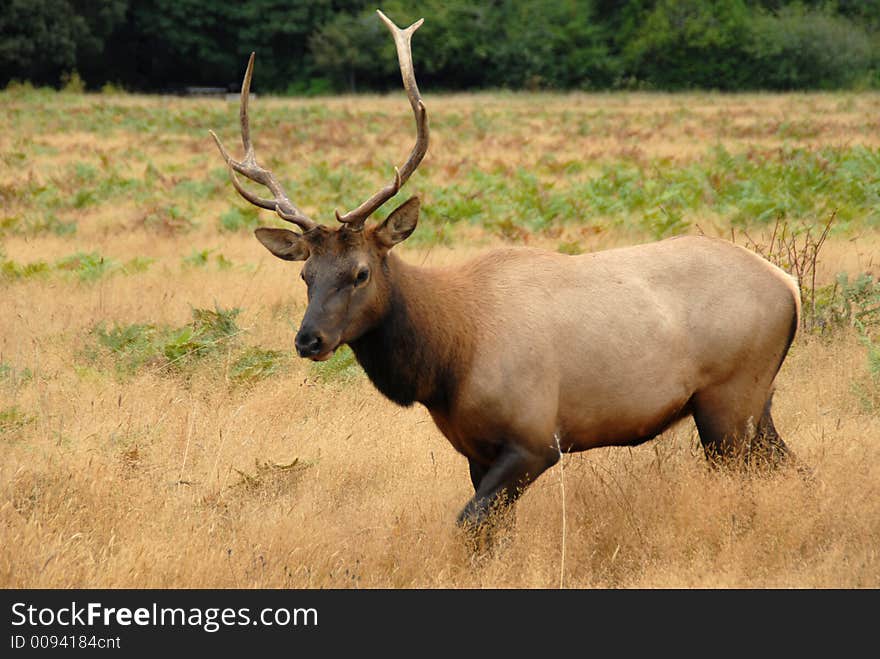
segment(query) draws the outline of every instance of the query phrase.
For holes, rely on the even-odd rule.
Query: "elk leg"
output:
[[[488,471],[488,467],[474,460],[469,459],[469,469],[471,481],[475,491],[477,491],[481,482]]]
[[[772,395],[766,403],[762,416],[758,424],[756,435],[751,448],[751,456],[772,467],[782,466],[794,462],[794,456],[780,436],[774,425],[771,414]]]
[[[714,464],[746,466],[755,463],[773,466],[781,465],[791,458],[790,452],[776,430],[770,414],[771,391],[749,391],[738,383],[733,383],[711,390],[700,392],[693,397],[693,414],[707,458]]]
[[[544,452],[537,454],[515,444],[508,444],[500,453],[494,462],[484,472],[475,488],[475,494],[458,516],[459,525],[470,527],[478,527],[482,525],[495,505],[510,505],[518,498],[524,489],[547,469],[555,464],[559,458],[558,451],[550,447]],[[480,469],[475,469],[471,461],[471,469],[472,481]]]

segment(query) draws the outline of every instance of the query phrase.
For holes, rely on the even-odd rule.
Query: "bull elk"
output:
[[[404,86],[415,117],[417,135],[414,147],[391,181],[358,207],[336,217],[340,225],[334,228],[312,221],[290,201],[275,176],[257,163],[249,131],[248,102],[254,59],[251,55],[242,86],[240,116],[244,160],[235,161],[211,132],[230,170],[233,187],[249,202],[275,213],[301,230],[257,228],[255,237],[278,259],[305,262],[301,275],[307,286],[308,305],[294,343],[300,357],[327,360],[341,344],[348,344],[373,384],[388,398],[403,407],[421,402],[452,446],[467,458],[474,494],[459,515],[460,524],[481,524],[496,500],[512,501],[565,453],[605,446],[634,446],[657,436],[680,418],[693,415],[706,456],[744,464],[761,457],[775,463],[791,457],[773,425],[770,407],[774,381],[799,325],[800,299],[797,283],[784,272],[752,252],[720,239],[692,236],[574,256],[527,248],[492,250],[461,266],[435,268],[417,267],[400,259],[391,249],[415,231],[420,199],[411,196],[380,223],[367,225],[367,218],[397,193],[423,160],[429,140],[427,113],[415,79],[410,41],[421,20],[401,30],[380,11],[379,15],[394,36]],[[263,198],[241,185],[239,174],[269,189],[272,198]]]

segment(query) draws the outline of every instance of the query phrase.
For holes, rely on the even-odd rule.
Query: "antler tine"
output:
[[[403,84],[415,116],[417,131],[416,142],[408,158],[400,168],[395,167],[395,177],[393,181],[382,188],[375,194],[355,209],[343,215],[336,211],[337,220],[348,225],[352,229],[357,230],[362,228],[367,218],[381,206],[395,195],[419,165],[428,148],[429,134],[426,109],[419,92],[412,62],[411,42],[412,34],[424,23],[422,18],[403,30],[397,26],[380,10],[376,11],[393,35],[397,51]]]
[[[281,218],[298,226],[305,232],[319,226],[293,205],[272,172],[258,165],[250,136],[248,109],[249,101],[249,93],[253,72],[255,53],[251,52],[241,90],[240,115],[242,143],[246,152],[243,161],[237,161],[231,157],[214,131],[209,131],[229,168],[233,186],[240,195],[252,204],[262,208],[275,211]],[[236,172],[257,183],[266,187],[273,194],[273,200],[261,197],[243,187],[237,176]]]

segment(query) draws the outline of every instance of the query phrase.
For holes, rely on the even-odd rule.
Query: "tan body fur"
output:
[[[684,237],[652,244],[574,256],[529,249],[498,250],[455,269],[418,269],[394,258],[392,272],[409,300],[413,321],[421,326],[425,342],[452,342],[455,350],[437,345],[436,354],[456,354],[458,387],[446,409],[430,408],[435,422],[454,447],[469,458],[488,465],[498,445],[517,441],[536,454],[554,448],[557,431],[563,451],[581,451],[600,446],[637,444],[656,435],[699,404],[704,426],[715,425],[731,440],[750,421],[757,425],[797,322],[799,298],[795,282],[783,272],[749,251],[719,239]]]

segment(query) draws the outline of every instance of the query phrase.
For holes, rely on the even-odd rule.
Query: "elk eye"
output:
[[[359,270],[356,275],[355,280],[355,285],[362,285],[368,280],[369,276],[369,269],[365,267]]]

